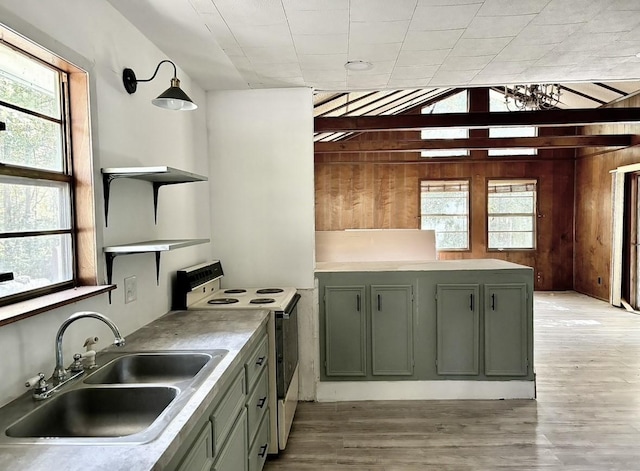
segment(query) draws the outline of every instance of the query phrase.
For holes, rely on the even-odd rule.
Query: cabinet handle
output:
[[[495,294],[494,292],[491,296],[491,306],[492,310],[495,310]]]
[[[265,444],[260,447],[260,451],[258,454],[260,458],[264,458],[266,454],[268,446],[268,444]]]
[[[356,295],[357,307],[357,311],[360,312],[361,308],[361,306],[360,295],[358,294]]]
[[[474,295],[472,294],[470,294],[470,310],[473,311],[474,309]]]
[[[381,311],[382,308],[381,303],[381,296],[379,293],[377,296],[377,307],[378,311]]]
[[[267,399],[266,395],[265,397],[259,399],[257,406],[258,408],[262,409],[266,403]]]
[[[262,356],[258,358],[255,364],[258,366],[262,366],[264,363],[266,359],[266,356]]]

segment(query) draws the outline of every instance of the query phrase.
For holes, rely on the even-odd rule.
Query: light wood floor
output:
[[[382,471],[405,470],[566,470],[571,471],[640,470],[640,316],[579,294],[569,293],[535,293],[535,364],[537,376],[537,400],[499,401],[400,401],[378,402],[300,403],[287,448],[280,456],[267,462],[264,471],[297,470],[349,471],[362,470]]]

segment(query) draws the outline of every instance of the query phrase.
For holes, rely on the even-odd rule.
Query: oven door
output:
[[[297,304],[301,296],[297,292],[284,311],[275,311],[276,348],[276,375],[277,395],[279,399],[285,397],[298,363],[298,331]]]

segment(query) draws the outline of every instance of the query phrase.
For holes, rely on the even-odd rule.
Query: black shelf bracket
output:
[[[150,253],[152,252],[105,252],[106,260],[107,284],[112,284],[113,274],[113,263],[115,258],[120,255],[128,255]],[[155,251],[156,274],[156,278],[157,286],[159,286],[160,263],[161,255],[162,251]],[[109,300],[109,304],[111,304],[111,290],[108,294]]]

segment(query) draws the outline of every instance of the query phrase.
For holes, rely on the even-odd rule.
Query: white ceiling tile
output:
[[[404,50],[429,50],[452,49],[460,37],[461,37],[465,29],[457,29],[459,30],[436,31],[408,31],[402,48]]]
[[[450,49],[443,49],[445,50],[425,51],[408,51],[402,50],[398,57],[397,65],[402,66],[427,65],[437,65],[442,64],[445,59],[450,52]]]
[[[327,10],[349,10],[349,0],[281,0],[284,6],[286,11]]]
[[[489,64],[494,57],[494,54],[489,56],[461,57],[448,57],[439,69],[440,71],[461,70],[472,70],[476,71],[484,68],[488,64]]]
[[[526,15],[537,14],[543,10],[550,0],[485,0],[484,3],[478,12],[478,16],[503,16]]]
[[[427,78],[431,77],[435,74],[439,67],[440,66],[396,66],[392,74],[391,78],[395,80],[396,79],[416,79]]]
[[[314,82],[346,82],[347,73],[346,69],[342,68],[343,69],[338,68],[329,70],[327,69],[305,70],[302,71],[303,76],[306,80]]]
[[[326,55],[298,55],[299,60],[303,71],[319,69],[332,69],[332,68],[345,70],[344,65],[347,61],[347,54],[328,54]]]
[[[508,62],[494,60],[487,64],[484,68],[478,75],[513,75],[522,73],[530,67],[534,66],[536,61],[512,61]]]
[[[240,2],[233,0],[212,0],[226,23],[233,27],[236,25],[247,25],[260,26],[282,24],[286,24],[286,18],[284,10],[280,1],[262,1]]]
[[[197,13],[216,13],[218,12],[215,6],[211,0],[189,0],[189,2]]]
[[[613,0],[608,7],[609,10],[618,10],[635,11],[640,10],[640,2],[637,0]]]
[[[477,74],[480,70],[445,71],[439,70],[432,78],[430,82],[431,86],[448,86],[464,85],[469,83]]]
[[[631,56],[635,57],[636,53],[640,53],[640,44],[636,41],[619,41],[605,46],[594,52],[594,55],[600,57],[612,57]]]
[[[369,70],[357,71],[348,71],[348,76],[361,75],[379,75],[383,74],[390,75],[396,63],[394,59],[390,61],[382,61],[372,62],[373,67]]]
[[[634,13],[627,11],[606,11],[603,12],[593,19],[583,27],[583,31],[591,33],[618,32],[623,32],[630,31],[640,25],[640,16],[638,13]]]
[[[581,31],[572,35],[564,41],[556,46],[555,51],[561,52],[580,51],[597,51],[615,42],[620,37],[620,33],[584,33]]]
[[[466,28],[471,22],[482,4],[476,4],[449,6],[423,6],[419,4],[415,12],[409,30],[417,31],[452,30]]]
[[[287,47],[292,45],[291,35],[288,29],[280,25],[267,25],[265,26],[237,26],[233,28],[234,35],[238,43],[242,47]]]
[[[251,47],[249,48],[242,48],[247,58],[254,64],[265,64],[284,63],[297,62],[297,56],[294,47]]]
[[[287,14],[291,33],[295,35],[300,34],[348,34],[349,30],[349,19],[348,10],[306,10],[302,11],[292,11]]]
[[[396,60],[400,51],[402,43],[368,44],[366,43],[362,44],[351,42],[348,47],[349,51],[348,56],[349,60],[362,60],[371,62],[378,61],[383,61]]]
[[[514,84],[517,80],[517,74],[483,74],[481,70],[469,83],[470,85],[479,86],[493,86],[505,84]]]
[[[399,79],[391,78],[388,83],[388,87],[394,89],[404,89],[423,88],[427,88],[429,84],[430,78],[418,79]]]
[[[532,67],[526,71],[526,77],[521,75],[517,83],[551,83],[562,82],[567,77],[572,76],[573,66],[565,66],[563,67]]]
[[[536,45],[516,44],[513,42],[509,44],[497,55],[496,60],[501,61],[518,61],[535,60],[539,59],[556,46],[553,44],[542,44]]]
[[[592,57],[589,52],[579,52],[575,51],[567,52],[560,52],[554,49],[554,50],[548,53],[537,61],[535,67],[554,67],[576,65],[588,60]]]
[[[217,42],[222,48],[236,46],[238,44],[235,37],[224,21],[224,19],[217,12],[204,14],[200,15],[205,25],[215,38]]]
[[[510,43],[513,38],[509,37],[505,37],[501,38],[477,39],[460,39],[452,51],[451,56],[476,56],[495,55],[499,53]]]
[[[347,84],[350,89],[377,89],[386,88],[389,78],[389,74],[385,74],[381,75],[352,76],[349,76],[347,80]]]
[[[613,56],[611,57],[594,57],[586,63],[582,63],[577,66],[582,70],[587,71],[594,71],[611,69],[628,63],[636,56]]]
[[[335,35],[294,35],[293,38],[296,50],[300,54],[321,54],[344,53],[348,51],[348,34],[337,34]]]
[[[567,24],[587,22],[596,17],[600,12],[606,8],[606,5],[601,2],[592,0],[552,0],[533,21],[534,24]]]
[[[355,22],[350,24],[350,42],[361,44],[363,43],[376,44],[395,43],[402,42],[406,35],[409,25],[409,21],[394,21],[390,22]]]
[[[575,24],[551,25],[544,25],[530,24],[522,30],[518,36],[514,39],[513,43],[518,44],[532,45],[533,44],[553,44],[562,42],[578,30],[584,23],[577,23]]]
[[[318,81],[313,83],[312,86],[317,90],[340,91],[347,91],[346,79],[343,81]]]
[[[459,5],[478,4],[482,4],[484,0],[418,0],[418,6],[452,6]]]
[[[392,1],[386,0],[350,0],[350,21],[355,22],[376,22],[387,21],[410,20],[416,7],[417,0],[396,0]]]
[[[225,53],[228,57],[242,57],[246,56],[242,48],[238,46],[227,46],[229,47],[224,47],[223,49]]]
[[[302,78],[302,73],[299,64],[297,62],[285,63],[280,63],[262,64],[254,65],[254,68],[257,75],[265,77],[276,78],[293,78],[298,77]]]
[[[535,15],[527,15],[523,16],[486,16],[482,17],[478,16],[475,17],[464,33],[463,38],[492,38],[512,36],[517,36],[535,17]]]
[[[620,40],[627,41],[640,41],[640,27],[636,27],[638,28],[635,28],[631,31],[627,33],[623,33],[623,35]]]

